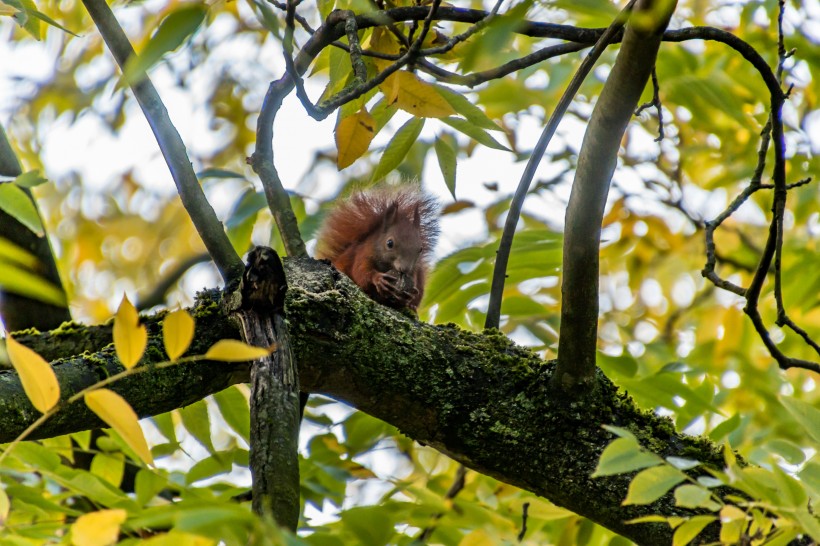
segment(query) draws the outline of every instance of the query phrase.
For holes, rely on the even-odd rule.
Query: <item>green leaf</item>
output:
[[[200,180],[208,178],[227,179],[246,179],[243,174],[228,170],[225,169],[209,168],[196,173],[197,178]]]
[[[664,465],[644,470],[637,474],[630,484],[628,489],[627,498],[621,503],[625,505],[636,504],[648,504],[653,502],[665,494],[673,487],[685,479],[684,474],[673,467]]]
[[[740,414],[734,414],[729,418],[717,425],[708,435],[711,440],[715,442],[719,442],[726,436],[735,430],[741,423]]]
[[[33,170],[22,174],[14,180],[14,184],[23,188],[32,188],[49,181],[47,179],[41,176],[39,170]]]
[[[243,395],[238,386],[232,386],[212,396],[213,397],[226,423],[244,440],[249,443],[250,425],[250,417],[249,404],[247,398]]]
[[[122,481],[124,473],[125,463],[124,455],[121,453],[99,453],[94,456],[90,467],[90,471],[115,487],[119,487]]]
[[[179,411],[183,424],[190,434],[213,454],[215,450],[211,437],[210,422],[207,405],[203,400],[199,401],[180,409]]]
[[[799,446],[785,439],[775,438],[765,443],[765,448],[771,452],[781,456],[789,465],[799,465],[805,460],[806,454]]]
[[[440,137],[437,137],[434,145],[438,161],[444,180],[454,199],[456,199],[456,180],[457,160],[455,150],[449,145],[447,141]]]
[[[41,12],[36,9],[26,9],[28,15],[32,16],[50,25],[76,37],[79,37],[79,35],[71,31],[54,20],[48,16]]]
[[[135,487],[136,499],[139,504],[143,506],[150,502],[155,496],[167,486],[168,480],[156,471],[148,468],[143,468],[138,471],[135,478]]]
[[[664,461],[657,455],[643,451],[635,439],[628,438],[618,438],[608,445],[603,452],[596,469],[591,477],[605,476],[624,473],[660,464]]]
[[[703,515],[692,517],[680,525],[675,531],[673,538],[673,546],[686,546],[708,525],[717,519],[715,516]]]
[[[226,474],[232,470],[233,457],[229,453],[223,452],[219,452],[196,463],[186,474],[185,478],[186,484],[191,484],[197,481],[209,478],[221,474]]]
[[[815,442],[820,443],[820,410],[805,402],[792,398],[780,395],[779,400],[796,421],[802,426]]]
[[[469,121],[461,118],[453,117],[441,118],[441,121],[483,145],[493,149],[507,151],[511,151],[507,147],[503,145],[483,129]]]
[[[147,71],[166,54],[176,49],[197,30],[203,21],[207,12],[206,8],[200,4],[183,6],[172,12],[163,19],[154,35],[139,55],[132,56],[127,61],[123,71],[124,80],[132,85],[137,83],[145,77]]]
[[[19,268],[14,265],[0,261],[0,286],[6,291],[28,297],[57,306],[66,306],[66,298],[65,293],[61,289],[29,270]]]
[[[476,105],[462,94],[440,85],[435,85],[436,89],[442,96],[453,108],[457,113],[463,116],[471,123],[477,127],[489,130],[502,131],[504,130],[500,127],[485,114],[483,110]]]
[[[407,121],[395,134],[386,147],[381,157],[378,165],[373,174],[372,179],[377,180],[382,178],[399,166],[412,146],[416,141],[420,134],[424,125],[425,118],[414,118]]]
[[[44,236],[44,229],[35,205],[25,191],[13,183],[7,182],[5,183],[0,183],[0,208],[5,212],[14,218],[39,237]]]
[[[707,503],[711,503],[711,494],[709,490],[703,487],[691,484],[685,484],[675,489],[675,497],[676,505],[679,506],[691,508],[706,507]]]

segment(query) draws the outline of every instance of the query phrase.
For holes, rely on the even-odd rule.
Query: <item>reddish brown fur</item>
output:
[[[317,257],[330,260],[336,268],[349,276],[369,297],[383,304],[396,308],[408,307],[416,310],[423,296],[431,250],[438,236],[437,206],[434,199],[413,187],[384,188],[357,193],[337,205],[328,215],[318,236]]]

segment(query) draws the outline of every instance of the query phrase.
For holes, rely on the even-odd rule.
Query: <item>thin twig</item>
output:
[[[528,161],[510,205],[495,261],[490,297],[484,328],[498,328],[500,323],[501,302],[505,283],[507,266],[515,231],[525,199],[537,168],[557,127],[575,95],[597,60],[620,28],[624,25],[636,0],[631,0],[601,35],[589,55],[583,60],[546,124],[538,141]]]
[[[656,109],[659,124],[658,131],[658,136],[653,140],[658,143],[664,139],[664,125],[662,105],[659,95],[659,84],[657,76],[657,72],[654,67],[651,74],[651,79],[653,86],[653,99],[639,106],[635,113],[636,116],[640,115],[644,110],[654,106]]]
[[[188,213],[223,279],[227,283],[240,277],[245,269],[241,259],[232,246],[214,210],[208,201],[192,167],[184,144],[178,132],[172,123],[158,93],[148,77],[144,75],[139,81],[129,84],[154,134],[176,186],[183,205]],[[135,54],[132,46],[105,0],[82,0],[85,6],[121,69],[125,68],[126,64]]]

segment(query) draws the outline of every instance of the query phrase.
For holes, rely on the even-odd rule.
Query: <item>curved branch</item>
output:
[[[201,253],[190,257],[180,262],[165,276],[161,280],[157,282],[149,293],[139,298],[136,307],[139,311],[143,311],[155,306],[164,304],[166,295],[170,289],[174,286],[187,271],[198,264],[211,261],[211,256],[207,253]]]
[[[174,181],[183,204],[226,284],[240,277],[244,269],[241,259],[232,246],[221,223],[207,199],[192,168],[184,143],[169,117],[166,109],[158,93],[146,74],[140,81],[131,83],[131,88],[153,132]],[[136,53],[105,0],[82,0],[85,6],[121,69],[125,68],[126,62]]]
[[[580,392],[593,384],[596,368],[600,232],[610,182],[616,166],[621,139],[654,67],[663,32],[675,8],[673,1],[653,24],[653,28],[640,28],[633,24],[627,26],[623,42],[614,66],[596,103],[584,137],[566,214],[563,259],[562,301],[558,356],[558,364],[551,384],[558,390]],[[653,13],[653,0],[638,2],[636,13]]]

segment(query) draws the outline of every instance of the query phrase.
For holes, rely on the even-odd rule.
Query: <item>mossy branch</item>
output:
[[[603,450],[614,437],[600,426],[610,424],[630,429],[645,447],[664,457],[675,456],[696,459],[717,468],[724,466],[720,448],[707,441],[676,433],[670,421],[640,410],[600,374],[595,376],[599,397],[581,406],[556,397],[549,385],[555,366],[493,331],[480,335],[465,332],[451,325],[437,326],[422,323],[372,302],[345,277],[321,262],[306,259],[285,261],[289,287],[286,310],[294,357],[299,365],[300,384],[304,391],[319,392],[346,402],[393,425],[413,439],[436,448],[473,469],[542,496],[642,544],[670,544],[672,530],[664,523],[628,525],[624,521],[647,514],[694,515],[696,511],[675,506],[671,494],[648,506],[622,506],[631,475],[589,478]],[[114,387],[144,416],[180,406],[248,377],[246,367],[215,363],[193,363],[147,372]],[[54,363],[65,397],[89,384],[121,369],[114,361],[113,347]],[[14,372],[0,373],[0,442],[10,441],[38,416],[23,394]],[[191,353],[202,354],[216,339],[239,336],[238,327],[223,316],[217,291],[202,293],[192,313],[197,319],[197,335]],[[84,341],[85,328],[64,326],[60,331],[14,335],[16,339],[37,349],[44,344],[52,346],[51,357],[60,346],[85,349],[106,342],[106,326],[92,328]],[[37,437],[51,436],[101,425],[78,403],[44,425]],[[160,341],[162,313],[145,319],[152,340],[143,365],[165,360]]]

